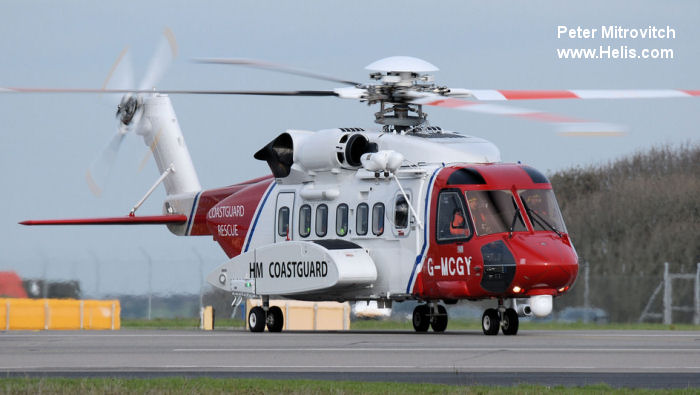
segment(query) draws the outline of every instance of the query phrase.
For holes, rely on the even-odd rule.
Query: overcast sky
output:
[[[596,1],[574,2],[550,1],[342,1],[173,1],[67,2],[4,0],[0,18],[0,86],[100,87],[121,50],[128,45],[139,78],[167,25],[176,34],[180,54],[158,86],[165,89],[333,89],[331,83],[255,70],[191,63],[194,57],[241,57],[261,59],[366,82],[366,65],[385,56],[406,55],[423,58],[441,69],[434,75],[439,85],[479,89],[644,89],[665,88],[700,89],[700,3],[695,1]],[[138,293],[147,291],[147,254],[153,260],[153,289],[158,292],[198,292],[201,255],[205,274],[226,259],[212,239],[175,237],[161,227],[117,227],[29,228],[16,225],[23,219],[124,215],[158,177],[153,160],[139,173],[138,166],[147,149],[136,135],[127,136],[104,196],[98,199],[91,194],[84,179],[86,169],[116,131],[115,108],[111,98],[84,95],[0,95],[0,166],[4,188],[0,204],[6,210],[0,222],[0,270],[16,270],[22,277],[78,278],[87,293]],[[546,172],[607,161],[660,144],[698,141],[699,99],[660,100],[526,102],[517,105],[571,116],[625,125],[629,132],[623,137],[577,138],[558,136],[550,125],[442,109],[429,109],[431,124],[489,139],[499,146],[504,161],[523,161]],[[253,153],[286,128],[314,130],[335,127],[372,126],[374,107],[331,98],[209,97],[176,96],[171,98],[204,188],[227,185],[266,174],[267,165],[252,158]],[[609,25],[636,28],[669,26],[676,31],[676,39],[641,40],[557,39],[557,26],[598,28]],[[673,60],[561,60],[556,58],[556,48],[598,48],[601,44],[637,48],[670,48],[675,52]],[[159,213],[164,193],[162,186],[141,209],[140,213]]]

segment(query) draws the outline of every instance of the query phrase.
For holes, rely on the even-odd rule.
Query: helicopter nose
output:
[[[557,237],[529,235],[524,239],[517,240],[514,238],[511,242],[517,265],[516,275],[512,283],[512,292],[527,295],[540,295],[544,294],[557,295],[566,292],[575,281],[578,271],[578,259],[575,251],[567,239]]]

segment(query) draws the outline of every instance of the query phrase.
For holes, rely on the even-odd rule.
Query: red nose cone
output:
[[[575,281],[578,270],[578,258],[567,236],[560,237],[555,234],[536,233],[528,235],[514,236],[510,241],[511,248],[515,257],[517,267],[513,285],[520,288],[522,293],[529,295],[544,294],[556,295],[565,292]]]

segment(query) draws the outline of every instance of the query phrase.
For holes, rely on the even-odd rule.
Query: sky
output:
[[[231,57],[261,59],[358,81],[368,81],[365,66],[380,58],[396,55],[416,56],[441,68],[434,75],[439,86],[478,89],[700,89],[699,2],[613,1],[564,2],[560,1],[349,1],[126,1],[116,2],[3,0],[0,21],[0,86],[100,88],[121,50],[128,46],[138,79],[144,72],[166,26],[177,36],[178,55],[159,84],[161,89],[333,89],[333,83],[251,69],[193,63],[193,57]],[[159,176],[152,158],[141,172],[137,167],[148,150],[136,135],[127,135],[102,198],[90,194],[84,172],[117,130],[114,98],[92,95],[0,94],[0,164],[4,193],[0,194],[0,204],[5,210],[0,222],[0,270],[15,270],[24,278],[79,279],[85,295],[156,293],[199,292],[202,277],[227,259],[210,237],[176,237],[162,227],[22,227],[17,222],[28,219],[125,215]],[[488,139],[500,148],[504,162],[522,161],[548,173],[567,168],[602,163],[658,145],[698,142],[700,99],[518,102],[518,106],[626,126],[627,135],[614,137],[562,137],[550,125],[439,108],[428,110],[430,124]],[[373,106],[334,98],[305,98],[172,96],[172,101],[203,188],[213,188],[268,174],[266,163],[252,159],[253,153],[286,129],[317,130],[336,127],[373,126]],[[670,27],[677,33],[674,39],[557,39],[558,26],[594,28],[611,25],[627,28]],[[557,59],[557,48],[597,48],[601,46],[673,49],[674,59]],[[165,193],[161,186],[138,212],[159,214]]]

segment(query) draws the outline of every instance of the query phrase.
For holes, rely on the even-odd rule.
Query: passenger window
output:
[[[311,228],[311,207],[308,205],[304,205],[300,207],[299,224],[299,232],[300,236],[304,237],[308,237],[311,231],[310,226]]]
[[[373,206],[372,217],[372,231],[374,235],[382,235],[384,232],[384,219],[385,207],[383,203],[377,203]]]
[[[397,229],[407,228],[409,220],[409,207],[407,202],[403,195],[397,197],[395,204],[394,223]]]
[[[289,228],[289,217],[290,211],[288,207],[281,207],[278,212],[278,235],[284,237],[288,236]]]
[[[471,231],[468,225],[465,207],[460,193],[455,191],[442,191],[438,197],[437,224],[437,241],[450,241],[465,240],[471,236]]]
[[[348,204],[341,204],[337,207],[336,214],[336,234],[341,237],[347,235],[348,231]]]
[[[328,208],[326,204],[321,204],[316,208],[316,212],[315,231],[316,235],[320,237],[324,237],[327,233]]]
[[[356,230],[357,235],[366,235],[368,231],[368,226],[369,208],[366,203],[362,203],[357,206],[356,215]]]

